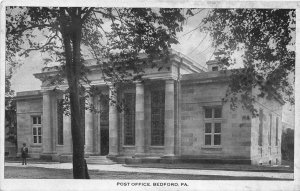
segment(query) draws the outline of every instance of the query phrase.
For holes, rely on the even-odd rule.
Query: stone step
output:
[[[85,157],[87,164],[107,164],[105,165],[112,164],[116,164],[116,163],[107,158],[105,157],[107,156],[88,156],[90,157],[86,158]]]

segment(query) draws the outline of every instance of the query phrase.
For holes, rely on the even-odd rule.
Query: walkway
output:
[[[130,172],[151,173],[174,174],[197,175],[201,175],[222,176],[245,177],[260,177],[280,179],[293,179],[295,174],[291,173],[265,172],[259,172],[241,171],[215,170],[181,169],[174,169],[152,168],[141,168],[124,166],[121,164],[103,165],[89,164],[88,166],[89,170],[107,171],[116,172]],[[72,169],[72,163],[56,163],[42,164],[32,163],[25,166],[18,163],[14,163],[8,162],[10,163],[5,163],[5,166],[20,167],[38,167],[42,168],[63,169]]]

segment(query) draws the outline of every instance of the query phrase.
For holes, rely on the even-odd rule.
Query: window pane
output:
[[[160,145],[160,146],[164,145],[164,114],[165,110],[164,106],[165,96],[164,91],[152,91],[151,94],[151,145],[156,145],[156,146]]]
[[[124,95],[125,101],[124,120],[124,128],[125,140],[124,144],[127,145],[135,145],[135,94],[131,93],[125,93]]]
[[[222,109],[220,108],[215,108],[214,111],[214,118],[221,118],[222,116]]]
[[[38,130],[38,135],[41,135],[41,127],[39,127]]]
[[[221,135],[214,135],[214,145],[220,145],[221,143]]]
[[[211,133],[211,123],[205,123],[205,133]]]
[[[211,135],[205,135],[205,145],[211,145]]]
[[[32,137],[34,138],[34,141],[32,142],[37,143],[37,136]]]
[[[33,128],[33,135],[36,135],[37,134],[36,129],[37,128]]]
[[[212,118],[212,108],[205,108],[205,118]]]
[[[33,124],[37,124],[37,118],[35,117],[33,117]]]
[[[39,142],[37,143],[41,143],[42,141],[42,137],[40,136],[39,135],[38,140]]]
[[[215,133],[221,133],[221,123],[215,123]]]
[[[212,71],[218,71],[218,67],[217,66],[213,66],[215,67],[212,67]]]

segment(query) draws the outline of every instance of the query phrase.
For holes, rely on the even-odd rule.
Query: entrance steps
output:
[[[88,165],[89,164],[100,164],[107,165],[116,164],[116,163],[109,159],[105,156],[95,155],[90,155],[89,157],[85,158]]]

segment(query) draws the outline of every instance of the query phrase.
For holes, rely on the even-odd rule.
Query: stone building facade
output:
[[[114,105],[109,104],[107,100],[101,100],[98,95],[87,100],[101,110],[101,114],[85,110],[84,114],[85,132],[85,149],[86,155],[105,155],[117,161],[123,159],[140,161],[145,160],[168,161],[221,161],[257,164],[281,164],[281,119],[282,101],[275,97],[271,99],[259,99],[256,103],[259,110],[259,116],[253,119],[250,112],[240,107],[232,111],[229,104],[221,101],[225,94],[228,84],[228,74],[218,71],[218,66],[216,62],[207,62],[208,70],[187,57],[174,51],[167,68],[161,70],[153,69],[145,69],[144,81],[125,86],[117,90],[117,99],[124,99],[128,109],[118,112]],[[29,155],[36,158],[43,157],[48,157],[54,160],[63,161],[72,155],[71,125],[70,118],[62,113],[61,101],[63,94],[58,91],[54,91],[44,80],[40,91],[17,92],[17,108],[18,142],[20,147],[24,141],[29,147]],[[91,73],[87,77],[92,81],[92,85],[98,86],[109,95],[110,91],[104,82],[97,67],[90,62]],[[51,72],[35,74],[40,80],[42,75],[51,75]],[[63,89],[67,86],[61,86],[57,89]]]

